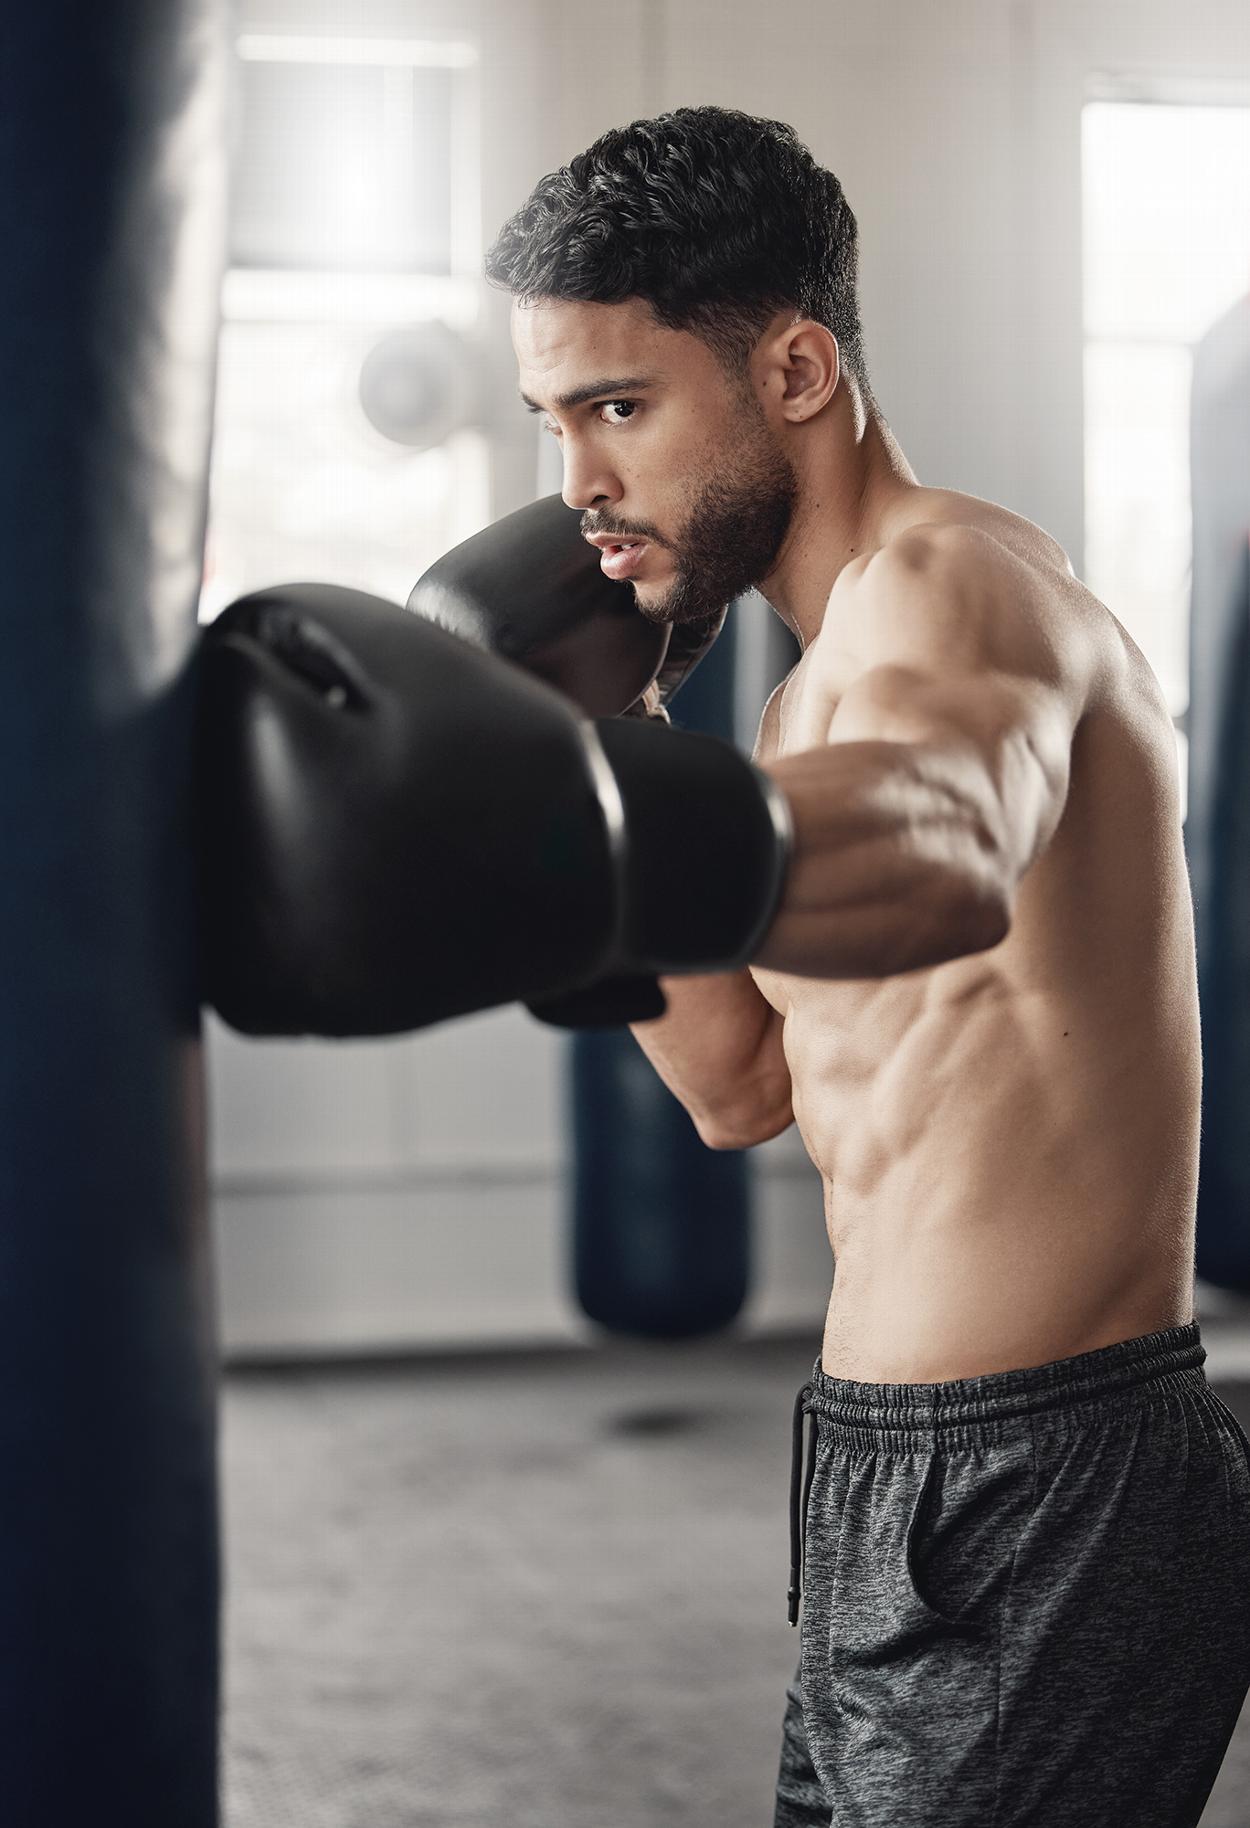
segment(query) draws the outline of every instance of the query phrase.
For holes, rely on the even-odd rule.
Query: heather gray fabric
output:
[[[1206,1380],[1197,1322],[1047,1365],[940,1384],[868,1384],[827,1377],[818,1364],[800,1402],[811,1418],[800,1670],[788,1694],[774,1828],[1148,1828],[1194,1828],[1213,1783],[1250,1682],[1250,1445]]]

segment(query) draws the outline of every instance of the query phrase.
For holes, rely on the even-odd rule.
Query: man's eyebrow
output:
[[[654,385],[653,378],[636,377],[608,378],[593,381],[555,398],[553,409],[567,412],[595,398],[617,399],[638,393]],[[550,409],[535,402],[522,391],[520,398],[531,413],[539,413]]]

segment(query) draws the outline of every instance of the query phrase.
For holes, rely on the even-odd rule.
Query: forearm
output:
[[[996,813],[976,769],[957,755],[914,745],[874,741],[837,744],[771,760],[763,766],[785,793],[793,819],[794,843],[779,911],[754,962],[765,967],[802,976],[834,979],[875,978],[933,965],[997,945],[1010,925],[1010,889]]]
[[[668,1006],[665,1016],[633,1026],[632,1032],[662,1080],[686,1108],[705,1144],[720,1148],[744,1148],[783,1131],[793,1119],[790,1100],[790,1078],[782,1047],[780,1018],[763,997],[747,971],[704,976],[665,977],[661,980]]]

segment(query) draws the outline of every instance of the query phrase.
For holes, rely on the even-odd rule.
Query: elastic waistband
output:
[[[787,1613],[792,1626],[798,1623],[805,1553],[807,1503],[815,1471],[817,1437],[841,1449],[863,1448],[906,1452],[921,1448],[987,1445],[1033,1426],[1034,1418],[1064,1414],[1080,1417],[1092,1406],[1103,1416],[1139,1405],[1153,1393],[1203,1386],[1206,1354],[1197,1321],[1144,1335],[1048,1364],[938,1383],[869,1383],[827,1376],[818,1357],[810,1381],[799,1390],[793,1409],[790,1496],[790,1576]],[[804,1455],[804,1416],[811,1416],[810,1438]]]
[[[871,1440],[883,1433],[928,1439],[955,1433],[1001,1435],[1003,1424],[1094,1403],[1114,1409],[1118,1399],[1140,1402],[1142,1385],[1167,1389],[1190,1385],[1207,1358],[1197,1321],[1144,1335],[1049,1364],[936,1383],[895,1384],[862,1382],[828,1376],[817,1359],[803,1407],[821,1419],[837,1438]]]

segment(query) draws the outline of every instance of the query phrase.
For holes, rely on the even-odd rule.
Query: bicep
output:
[[[947,678],[898,667],[882,667],[863,677],[841,701],[829,725],[828,742],[882,741],[904,745],[942,761],[967,783],[969,799],[981,794],[992,813],[992,824],[1004,849],[1014,853],[1021,872],[1051,840],[1062,815],[1069,788],[1074,723],[1071,709],[1059,692],[1043,682],[997,673]]]
[[[1047,681],[988,669],[982,672],[941,674],[913,666],[884,663],[861,675],[838,702],[828,726],[828,742],[877,741],[918,744],[966,745],[988,759],[1012,742],[1020,743],[1054,779],[1065,774],[1074,726],[1072,709],[1063,692]]]

